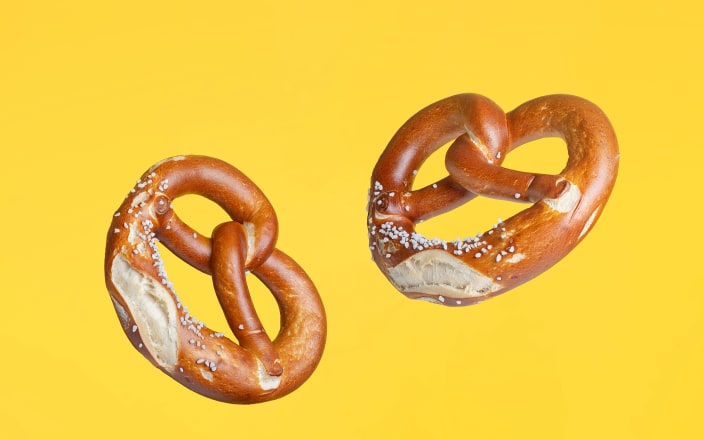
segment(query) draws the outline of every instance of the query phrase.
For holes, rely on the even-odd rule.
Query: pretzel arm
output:
[[[406,198],[406,202],[409,207],[408,216],[412,221],[419,221],[427,220],[456,208],[475,198],[478,195],[469,191],[456,182],[450,176],[412,192]]]
[[[216,227],[213,233],[214,237],[210,264],[211,268],[214,288],[229,325],[242,347],[255,353],[262,362],[269,375],[276,376],[282,373],[281,363],[271,341],[258,317],[247,286],[244,268],[245,264],[247,239],[243,226],[235,222],[227,222]]]
[[[164,216],[167,217],[164,227],[160,228],[159,234],[159,238],[163,245],[174,254],[193,267],[209,275],[211,274],[210,259],[211,255],[212,241],[209,237],[204,236],[200,234],[184,222],[170,209]]]
[[[535,173],[530,173],[509,169],[496,164],[486,158],[485,154],[471,141],[467,135],[461,135],[450,147],[446,155],[445,164],[452,178],[469,191],[482,196],[505,200],[533,203],[546,198],[557,198],[567,190],[569,183],[561,177]]]

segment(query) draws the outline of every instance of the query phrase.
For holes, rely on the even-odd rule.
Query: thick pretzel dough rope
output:
[[[609,196],[616,178],[619,154],[615,134],[606,116],[594,104],[575,96],[555,95],[535,99],[506,114],[493,102],[479,95],[465,94],[451,97],[430,105],[415,115],[398,131],[382,154],[372,174],[368,215],[369,240],[375,262],[396,288],[407,296],[453,306],[473,304],[511,289],[545,271],[572,250],[593,226]],[[414,231],[415,223],[453,209],[477,195],[535,204],[477,236],[451,242],[424,237]],[[510,150],[529,141],[550,136],[560,137],[566,141],[569,157],[566,168],[557,176],[521,172],[500,167]],[[446,156],[446,166],[451,176],[417,190],[412,189],[415,174],[431,153],[453,140]]]
[[[188,388],[211,398],[232,403],[254,403],[278,398],[296,389],[310,376],[320,360],[326,339],[326,319],[322,303],[315,287],[303,270],[288,256],[274,248],[278,229],[274,211],[265,196],[247,177],[225,162],[203,156],[181,156],[168,159],[155,165],[142,176],[114,216],[107,238],[105,269],[106,284],[125,333],[134,346],[157,367]],[[157,244],[159,240],[175,254],[202,271],[213,275],[213,283],[229,325],[240,344],[209,328],[192,316],[181,302],[166,275]],[[173,211],[171,201],[177,197],[189,193],[199,194],[218,203],[233,219],[215,228],[212,239],[199,234],[180,220]],[[271,342],[256,314],[245,280],[245,271],[250,271],[270,289],[280,307],[281,321],[279,335]]]

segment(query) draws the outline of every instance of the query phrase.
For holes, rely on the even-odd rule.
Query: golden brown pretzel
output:
[[[447,98],[422,109],[401,127],[382,154],[372,174],[368,211],[368,235],[374,261],[395,287],[409,297],[454,306],[473,304],[504,292],[538,275],[556,263],[575,247],[592,227],[600,215],[613,187],[617,172],[619,154],[615,134],[606,116],[593,104],[581,98],[565,95],[546,96],[525,103],[507,114],[487,98],[473,94],[463,94]],[[531,203],[533,205],[477,236],[449,242],[425,237],[414,230],[416,223],[452,209],[472,199],[477,195]],[[560,137],[566,141],[569,157],[565,169],[556,176],[514,171],[500,165],[508,153],[519,145],[543,137]],[[421,189],[413,190],[414,176],[423,163],[435,150],[454,139],[445,157],[449,176]]]
[[[289,257],[275,248],[278,226],[274,210],[260,189],[238,170],[223,161],[203,156],[179,156],[162,161],[150,168],[139,180],[115,214],[107,238],[105,265],[106,284],[124,331],[134,346],[158,368],[188,388],[211,398],[232,403],[252,403],[275,399],[295,390],[310,376],[320,360],[326,339],[326,318],[318,292],[306,273]],[[189,264],[212,276],[216,294],[239,345],[220,332],[215,332],[193,317],[181,302],[167,277],[159,253],[158,240]],[[211,239],[193,230],[179,219],[173,210],[172,200],[187,193],[198,194],[219,204],[233,219],[216,227]],[[279,335],[271,342],[258,318],[248,291],[245,275],[249,270],[270,289],[282,313]]]

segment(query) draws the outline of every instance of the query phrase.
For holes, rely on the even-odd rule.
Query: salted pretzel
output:
[[[105,264],[105,282],[123,329],[134,347],[158,368],[188,388],[213,399],[233,403],[254,403],[278,398],[298,388],[312,373],[321,358],[326,338],[326,319],[322,303],[315,286],[297,263],[275,247],[278,230],[276,215],[270,203],[258,187],[237,169],[222,161],[204,156],[179,156],[164,160],[151,167],[138,181],[114,215],[107,237]],[[192,266],[212,276],[214,288],[230,328],[239,344],[193,317],[177,295],[166,274],[159,250],[158,242]],[[223,208],[233,220],[216,226],[210,238],[199,233],[180,220],[173,209],[172,201],[183,194],[196,194],[212,200]],[[272,342],[258,318],[247,287],[246,275],[252,272],[273,294],[280,309],[281,323],[278,335]]]
[[[575,247],[590,230],[599,217],[612,190],[617,173],[619,154],[616,137],[608,119],[597,106],[581,98],[567,95],[546,96],[529,101],[507,113],[487,98],[474,94],[461,94],[444,99],[425,108],[409,119],[397,132],[381,155],[372,173],[368,212],[368,235],[374,261],[394,286],[408,297],[453,306],[473,304],[502,293],[527,281],[551,267]],[[453,241],[426,237],[414,230],[417,223],[448,211],[472,199],[478,195],[533,204],[526,209],[475,236]],[[566,143],[569,157],[565,168],[557,176],[517,171],[500,166],[507,154],[515,148],[530,141],[545,137],[561,137]],[[452,140],[444,161],[450,176],[419,189],[413,189],[414,177],[425,160],[434,152]]]

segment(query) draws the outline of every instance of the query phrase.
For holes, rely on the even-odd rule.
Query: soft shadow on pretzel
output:
[[[304,271],[294,260],[275,248],[278,227],[274,210],[262,192],[243,174],[225,162],[202,156],[180,156],[165,160],[155,165],[142,176],[115,214],[107,238],[105,269],[106,284],[125,333],[136,348],[157,367],[188,388],[211,398],[232,403],[256,403],[281,397],[299,387],[312,373],[321,358],[326,338],[326,319],[322,303],[315,287]],[[194,318],[181,302],[167,277],[159,254],[158,241],[186,262],[213,277],[213,284],[228,323],[239,344]],[[211,238],[202,235],[181,221],[173,210],[172,201],[183,194],[197,194],[217,202],[233,219],[216,227]],[[256,314],[246,282],[246,272],[251,272],[265,284],[275,297],[281,313],[280,332],[272,342]]]
[[[546,96],[527,102],[507,114],[487,98],[473,94],[463,94],[441,100],[420,111],[401,127],[382,154],[372,174],[368,215],[368,235],[374,261],[395,287],[409,297],[454,306],[473,304],[504,292],[542,273],[570,252],[593,226],[601,213],[615,182],[619,155],[616,138],[608,119],[599,108],[584,99],[567,95]],[[425,237],[415,231],[415,223],[449,211],[478,195],[534,204],[478,236],[452,241]],[[560,137],[566,141],[569,157],[565,169],[555,176],[511,170],[500,166],[507,154],[519,145],[543,137]],[[423,188],[413,190],[414,175],[426,159],[443,145],[454,140],[445,157],[449,176]]]

